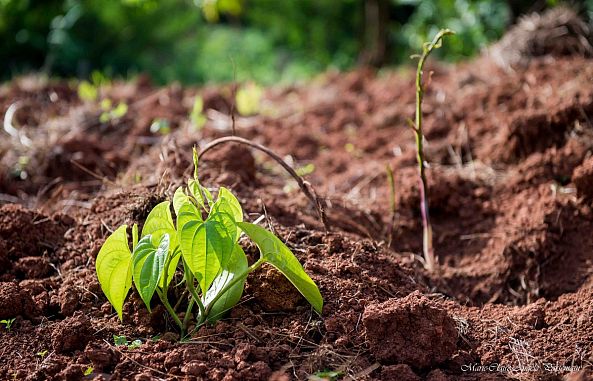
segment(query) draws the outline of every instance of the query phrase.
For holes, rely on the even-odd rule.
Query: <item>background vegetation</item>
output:
[[[456,60],[476,54],[487,43],[500,37],[509,24],[521,13],[554,5],[556,1],[446,0],[78,0],[0,0],[0,79],[5,80],[17,74],[41,70],[50,75],[87,77],[95,70],[111,76],[128,78],[145,71],[159,84],[176,80],[185,83],[198,83],[228,81],[233,79],[235,66],[237,80],[254,80],[265,84],[306,78],[329,67],[345,69],[361,63],[380,65],[407,62],[409,54],[438,29],[445,26],[457,31],[458,36],[447,43],[440,53],[443,59]],[[582,10],[593,10],[593,0],[579,3]]]

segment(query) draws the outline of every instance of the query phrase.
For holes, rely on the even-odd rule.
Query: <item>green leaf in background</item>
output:
[[[235,244],[232,254],[227,264],[213,282],[206,294],[203,305],[207,308],[215,296],[228,284],[237,276],[245,273],[248,268],[248,263],[244,252],[240,245]],[[243,293],[246,277],[234,285],[221,297],[213,305],[208,316],[208,321],[212,323],[222,318],[225,312],[233,307],[240,299]]]
[[[161,237],[165,234],[169,234],[172,248],[176,247],[176,232],[170,209],[170,201],[165,201],[156,205],[149,214],[142,230],[142,237],[150,234],[152,237],[152,241],[155,246],[159,244]]]
[[[229,259],[235,242],[236,232],[236,225],[232,217],[227,213],[218,212],[211,213],[206,221],[202,222],[195,220],[190,221],[184,224],[180,232],[180,245],[183,256],[190,269],[199,281],[202,292],[206,292],[219,272],[221,268],[225,266]]]
[[[132,256],[128,244],[127,229],[127,225],[122,225],[108,237],[99,252],[96,261],[96,269],[99,282],[104,293],[109,301],[116,311],[120,320],[122,320],[122,314],[123,304],[132,284]]]
[[[313,307],[317,313],[322,314],[323,300],[318,288],[312,280],[306,273],[298,260],[284,243],[272,233],[256,225],[245,222],[239,222],[238,226],[256,243],[260,250],[261,258],[275,267],[286,276],[289,280],[307,300]]]
[[[254,83],[250,82],[241,87],[237,92],[236,97],[236,101],[237,109],[241,115],[246,116],[253,115],[259,113],[260,109],[261,100],[263,95],[263,88]]]
[[[162,275],[165,264],[166,257],[169,250],[170,238],[169,234],[166,233],[161,236],[158,247],[155,247],[152,242],[152,238],[150,234],[143,237],[139,242],[134,252],[133,259],[133,279],[137,290],[150,312],[150,302]]]

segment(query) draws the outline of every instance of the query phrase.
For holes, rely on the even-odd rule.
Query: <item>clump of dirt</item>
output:
[[[4,280],[41,278],[55,271],[50,261],[56,261],[55,255],[62,244],[64,234],[73,224],[72,217],[56,214],[50,216],[16,205],[0,205],[0,248],[4,249],[0,253],[0,262],[2,266],[0,270],[0,279]]]
[[[383,364],[406,364],[419,369],[430,368],[446,360],[455,352],[458,334],[454,320],[448,314],[446,310],[425,297],[419,292],[415,292],[402,299],[391,299],[383,303],[367,305],[362,320],[366,331],[366,335],[370,350],[374,357]]]
[[[0,282],[0,319],[10,319],[21,315],[27,318],[36,318],[39,312],[30,294],[25,290],[20,288],[18,284],[14,282]]]
[[[577,190],[577,194],[581,197],[589,199],[593,199],[593,156],[585,161],[578,167],[574,171],[572,177],[572,182],[574,183]]]
[[[257,301],[265,311],[271,312],[290,311],[294,311],[299,304],[304,300],[299,292],[294,287],[278,270],[268,265],[264,265],[254,275],[246,286],[247,292],[254,295]]]
[[[87,343],[91,340],[92,336],[91,322],[87,316],[80,313],[74,316],[69,317],[59,323],[53,331],[51,340],[53,349],[59,353],[67,353],[76,350],[80,350],[84,349]]]

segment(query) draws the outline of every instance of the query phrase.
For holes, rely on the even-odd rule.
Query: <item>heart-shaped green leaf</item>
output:
[[[162,275],[169,247],[170,241],[169,234],[166,233],[161,236],[158,247],[153,246],[151,234],[144,236],[139,242],[134,251],[133,258],[133,279],[137,290],[150,312],[150,302]]]
[[[127,225],[122,225],[109,236],[101,248],[96,259],[96,266],[97,276],[102,289],[107,298],[116,311],[120,320],[122,320],[122,313],[123,305],[132,283],[132,256],[128,244],[127,229]]]
[[[169,234],[171,246],[173,249],[176,245],[176,232],[170,209],[170,201],[165,201],[156,205],[149,214],[142,230],[142,237],[150,234],[152,237],[152,241],[155,246],[159,244],[161,237],[165,234]]]
[[[231,214],[236,222],[243,222],[243,213],[241,205],[237,198],[225,187],[221,187],[219,190],[217,202],[222,201],[226,201],[224,206],[221,206],[220,210]]]
[[[182,205],[178,213],[177,222],[177,231],[180,232],[186,223],[192,221],[203,222],[202,218],[201,213],[193,203],[189,202]]]
[[[286,276],[289,280],[309,302],[317,313],[321,314],[323,305],[323,300],[318,288],[312,280],[306,273],[298,260],[283,242],[272,233],[254,224],[239,221],[238,226],[256,243],[260,250],[261,258],[275,267]]]
[[[218,197],[212,208],[213,212],[224,212],[230,214],[233,218],[236,223],[243,221],[243,212],[240,204],[236,197],[227,189],[222,186],[219,191]],[[237,227],[236,239],[238,239],[241,232],[240,228]]]
[[[202,222],[194,220],[185,223],[182,228],[180,234],[180,245],[183,256],[190,269],[199,281],[202,292],[206,292],[221,268],[225,266],[229,259],[235,242],[236,232],[236,225],[232,217],[227,213],[215,212],[210,214],[206,221]]]
[[[246,278],[244,275],[248,268],[248,263],[244,252],[240,245],[236,244],[235,245],[230,258],[226,266],[214,280],[207,292],[204,301],[204,305],[207,309],[214,298],[237,276],[243,275],[244,279],[235,284],[217,300],[211,308],[207,319],[212,323],[223,317],[224,313],[233,307],[240,299],[242,295]]]
[[[187,203],[191,203],[190,198],[185,192],[182,187],[178,187],[175,192],[173,198],[173,207],[176,215],[179,216],[179,212],[182,206]]]

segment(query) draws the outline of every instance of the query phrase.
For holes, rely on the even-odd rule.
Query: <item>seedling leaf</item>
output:
[[[213,206],[213,211],[222,212],[226,212],[232,216],[235,222],[243,222],[243,213],[242,208],[239,202],[235,196],[227,189],[225,187],[221,187],[219,191],[218,198],[216,202]],[[237,233],[236,238],[238,239],[241,232],[240,228],[237,226]]]
[[[248,268],[248,263],[244,252],[240,245],[235,244],[232,254],[226,266],[213,282],[205,297],[204,304],[207,309],[216,295],[222,291],[226,285],[230,283],[235,277],[245,274]],[[212,323],[222,318],[225,312],[234,306],[240,299],[242,295],[246,278],[245,276],[244,279],[235,284],[216,301],[210,310],[208,317],[208,321]]]
[[[128,341],[125,335],[113,335],[113,338],[115,346],[128,345]]]
[[[150,234],[143,237],[139,242],[134,252],[133,259],[133,279],[137,290],[150,312],[150,302],[162,275],[167,254],[169,250],[170,239],[169,234],[165,233],[160,239],[158,247],[155,247],[152,242],[152,237]]]
[[[161,237],[165,234],[169,234],[171,246],[173,249],[176,245],[176,232],[170,209],[170,201],[165,201],[156,205],[149,214],[142,230],[142,237],[148,235],[152,235],[152,243],[156,246],[161,241]]]
[[[177,221],[177,231],[181,232],[181,231],[185,224],[191,221],[203,222],[203,220],[200,212],[197,208],[193,203],[188,202],[181,206],[178,214]]]
[[[185,223],[182,228],[180,234],[180,245],[183,256],[190,269],[198,279],[202,292],[206,292],[221,268],[225,266],[228,261],[235,242],[236,232],[236,226],[232,216],[227,213],[221,212],[212,212],[205,222],[195,220]]]
[[[188,188],[190,193],[201,207],[205,208],[205,206],[213,204],[213,198],[211,193],[208,189],[204,187],[197,180],[189,179],[188,182]]]
[[[128,246],[127,229],[127,225],[122,225],[109,236],[101,248],[96,260],[96,269],[99,282],[104,293],[118,314],[120,320],[122,320],[122,311],[124,302],[132,283],[132,259],[130,250]]]
[[[318,314],[322,314],[323,301],[322,297],[317,286],[306,273],[298,260],[284,243],[272,233],[256,225],[245,222],[239,222],[238,226],[256,243],[260,250],[261,258],[275,267],[286,276],[289,280],[307,300],[313,307]]]
[[[189,197],[185,192],[181,186],[176,189],[176,190],[173,197],[173,207],[176,215],[178,218],[181,207],[185,204],[191,202]]]

